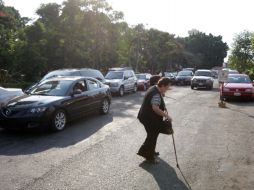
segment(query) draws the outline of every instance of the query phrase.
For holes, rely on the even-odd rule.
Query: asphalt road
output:
[[[165,190],[187,190],[188,187],[176,166],[171,136],[159,135],[157,149],[160,153],[160,163],[156,165],[147,164],[136,153],[145,138],[145,130],[136,118],[144,93],[139,93],[126,95],[122,98],[114,97],[110,114],[105,116],[100,116],[96,113],[88,117],[73,123],[64,131],[60,133],[44,133],[36,131],[16,132],[7,132],[0,129],[0,190],[7,190],[19,189],[28,190],[42,190],[46,189],[55,190],[73,189],[88,190],[130,190],[134,189],[141,190],[154,190],[158,189]],[[179,163],[184,175],[189,182],[193,190],[254,190],[254,102],[229,102],[226,109],[218,108],[219,95],[216,87],[213,91],[199,90],[192,90],[188,87],[173,87],[166,95],[176,99],[165,98],[168,110],[173,119],[174,130]]]

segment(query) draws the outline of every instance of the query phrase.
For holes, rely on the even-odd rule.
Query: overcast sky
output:
[[[151,27],[181,36],[185,36],[188,35],[188,31],[194,28],[206,33],[211,33],[215,35],[222,35],[224,41],[231,45],[234,35],[244,30],[254,31],[254,21],[253,23],[254,13],[253,9],[254,5],[254,0],[108,0],[115,10],[123,11],[127,22],[132,25],[142,23],[148,27]],[[20,11],[22,16],[31,17],[35,17],[35,11],[41,3],[55,2],[60,3],[64,0],[4,0],[5,4],[13,6]]]

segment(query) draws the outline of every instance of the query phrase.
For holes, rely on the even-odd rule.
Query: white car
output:
[[[22,90],[21,89],[13,88],[6,88],[0,87],[0,108],[6,104],[7,103],[9,103],[7,102],[15,97],[20,96],[24,94]]]

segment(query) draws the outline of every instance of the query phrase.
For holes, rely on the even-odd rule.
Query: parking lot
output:
[[[157,166],[144,163],[142,158],[135,154],[145,138],[145,130],[136,117],[145,92],[129,93],[123,97],[113,97],[110,113],[100,117],[96,112],[89,117],[73,122],[63,131],[59,133],[48,133],[35,131],[13,132],[0,131],[0,190],[22,189],[27,190],[32,189],[36,190],[43,189],[110,189],[137,189],[188,190],[183,178],[176,167],[174,153],[171,136],[160,135],[156,149],[160,152],[160,162]],[[245,101],[233,101],[227,102],[227,108],[218,108],[219,95],[217,82],[214,82],[214,90],[191,90],[189,86],[181,86],[173,87],[166,95],[174,99],[164,97],[167,108],[173,119],[177,152],[180,166],[186,178],[189,182],[193,190],[254,190],[254,137],[254,103]]]

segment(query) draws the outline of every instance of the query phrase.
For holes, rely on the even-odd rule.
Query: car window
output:
[[[178,74],[178,76],[192,76],[192,72],[190,71],[180,71]]]
[[[90,90],[99,89],[100,87],[100,85],[97,81],[90,79],[87,80],[88,89]]]
[[[251,81],[249,77],[247,76],[229,76],[228,79],[228,81],[226,82],[231,83],[251,83]]]
[[[82,76],[95,78],[103,82],[104,81],[104,77],[100,71],[96,70],[82,70],[80,71],[82,75]]]
[[[79,81],[74,85],[73,90],[73,91],[77,91],[80,90],[82,92],[87,91],[87,86],[85,82],[86,81]]]
[[[106,74],[105,78],[110,80],[111,79],[122,79],[123,78],[123,74],[124,72],[109,71],[107,75]]]
[[[30,94],[34,95],[38,95],[55,96],[64,96],[67,92],[67,91],[73,82],[74,81],[62,80],[57,80],[55,81],[48,81],[44,82],[37,86],[32,90]]]
[[[79,71],[73,71],[75,72],[71,72],[70,75],[70,76],[80,76],[81,75]],[[69,76],[69,75],[65,75],[68,76]]]

